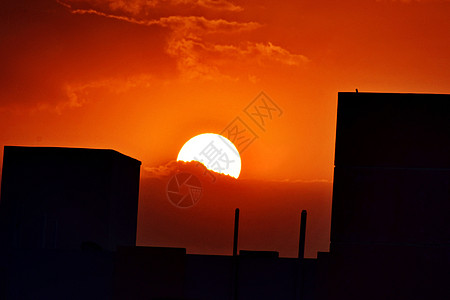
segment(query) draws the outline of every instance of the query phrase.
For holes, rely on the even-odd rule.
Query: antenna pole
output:
[[[236,208],[235,210],[235,214],[234,231],[233,249],[233,256],[237,256],[238,252],[238,240],[239,222],[239,208]]]
[[[298,256],[299,259],[303,259],[304,257],[305,244],[306,226],[307,212],[306,210],[302,210],[301,214],[300,231],[299,241]]]

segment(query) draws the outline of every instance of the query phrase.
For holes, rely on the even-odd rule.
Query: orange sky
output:
[[[203,174],[203,169],[194,163],[172,162],[162,167],[156,168],[141,178],[140,200],[138,214],[137,244],[149,246],[166,246],[186,248],[188,253],[214,254],[232,254],[234,211],[237,206],[240,210],[239,238],[238,249],[278,251],[282,257],[296,257],[298,252],[300,213],[304,209],[308,212],[305,254],[308,257],[315,257],[318,251],[328,251],[329,243],[331,206],[330,201],[332,183],[320,181],[278,181],[241,179],[237,180],[227,176],[217,174],[213,177]],[[167,190],[173,190],[170,184],[173,175],[192,174],[199,180],[202,190],[198,201],[192,206],[192,202],[185,200],[187,207],[181,208],[170,200]]]
[[[232,120],[263,90],[284,110],[282,117],[270,123],[265,133],[258,130],[259,138],[243,155],[242,178],[287,179],[332,179],[332,171],[337,91],[371,91],[450,93],[450,73],[449,60],[450,46],[449,1],[283,1],[239,1],[213,0],[131,1],[94,0],[90,1],[2,1],[1,18],[0,143],[18,145],[52,145],[113,148],[142,160],[144,167],[158,165],[175,158],[179,149],[186,140],[198,133],[220,131]]]
[[[207,132],[220,132],[236,117],[242,117],[259,137],[242,155],[241,179],[332,181],[337,97],[337,91],[366,91],[450,93],[450,22],[450,2],[445,0],[399,1],[382,0],[306,1],[149,0],[95,0],[27,1],[3,0],[0,9],[0,145],[12,145],[111,148],[143,161],[143,178],[146,171],[176,158],[178,151],[187,140],[197,134]],[[262,91],[266,92],[283,111],[281,116],[269,122],[264,132],[248,119],[242,110]]]

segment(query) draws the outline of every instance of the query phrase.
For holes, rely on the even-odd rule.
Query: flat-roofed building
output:
[[[80,247],[97,247],[107,250],[114,250],[117,245],[133,246],[136,242],[137,214],[141,162],[112,150],[71,148],[4,146],[0,210],[0,219],[2,231],[2,247],[24,249],[80,249]]]
[[[346,93],[339,93],[338,104],[332,213],[330,256],[331,269],[329,299],[436,299],[443,294],[448,296],[448,267],[450,263],[450,225],[449,221],[450,203],[450,95],[424,94]]]

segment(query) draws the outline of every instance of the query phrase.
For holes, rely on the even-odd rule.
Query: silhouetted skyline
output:
[[[450,262],[450,229],[448,224],[450,169],[450,95],[359,93],[339,93],[335,169],[331,223],[330,252],[318,252],[318,259],[303,258],[306,237],[314,233],[314,222],[309,222],[306,228],[306,211],[296,211],[298,258],[282,258],[277,250],[246,248],[243,222],[252,214],[241,206],[235,210],[234,227],[232,218],[215,219],[214,230],[221,226],[228,226],[228,233],[220,237],[232,243],[233,256],[188,254],[185,247],[136,247],[137,210],[141,162],[111,150],[38,147],[5,147],[4,153],[0,210],[1,241],[0,256],[0,297],[7,299],[149,299],[350,299],[387,299],[395,294],[395,299],[446,299],[450,295],[448,266]],[[218,176],[208,187],[234,190],[239,187],[235,179]],[[181,163],[179,167],[191,167],[200,178],[206,174],[193,163]],[[180,228],[179,214],[173,214],[171,220],[173,231]],[[174,170],[160,170],[161,178],[169,179]],[[204,238],[199,244],[208,249],[210,241]],[[265,232],[268,241],[279,237]],[[254,201],[241,195],[238,201]],[[182,210],[167,203],[173,212]],[[316,216],[308,213],[308,221]],[[155,196],[161,187],[155,186]],[[303,206],[301,199],[294,199]],[[202,236],[197,233],[189,238]],[[186,172],[181,168],[175,172]]]

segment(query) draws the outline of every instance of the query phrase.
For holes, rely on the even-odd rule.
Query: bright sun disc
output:
[[[202,163],[210,170],[237,178],[238,178],[241,170],[241,161],[239,153],[237,149],[231,141],[224,137],[218,134],[208,133],[204,133],[196,136],[187,141],[183,146],[178,155],[177,161],[183,161],[187,162],[192,161],[198,161]]]

